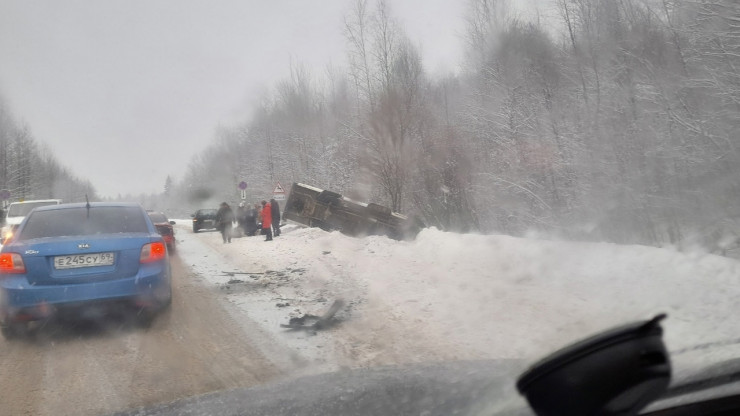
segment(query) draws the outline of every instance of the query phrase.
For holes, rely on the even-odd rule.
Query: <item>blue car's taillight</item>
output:
[[[0,274],[21,274],[26,272],[25,266],[21,255],[17,253],[0,253]]]
[[[152,243],[146,244],[141,249],[140,259],[140,263],[148,263],[164,259],[167,253],[165,244],[161,242],[156,242]]]

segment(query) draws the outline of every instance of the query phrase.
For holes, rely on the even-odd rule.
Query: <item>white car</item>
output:
[[[13,202],[8,206],[4,224],[0,233],[0,241],[4,243],[8,238],[12,237],[14,231],[32,209],[43,206],[62,204],[62,199],[47,199],[45,200],[32,200],[20,202]]]

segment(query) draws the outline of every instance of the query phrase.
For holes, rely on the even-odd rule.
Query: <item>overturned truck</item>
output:
[[[284,209],[284,218],[303,225],[320,228],[327,231],[337,230],[345,234],[353,236],[376,235],[384,235],[396,239],[413,239],[424,225],[419,220],[411,219],[404,215],[392,211],[388,208],[374,203],[367,204],[351,200],[335,192],[324,190],[300,183],[294,183],[291,188],[287,202]]]

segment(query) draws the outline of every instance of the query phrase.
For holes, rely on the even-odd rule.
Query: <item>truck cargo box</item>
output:
[[[285,206],[283,215],[285,219],[310,227],[317,227],[327,231],[338,230],[345,234],[353,236],[376,235],[384,235],[396,239],[413,239],[424,225],[399,213],[392,212],[389,208],[373,203],[368,204],[354,201],[335,192],[320,189],[306,184],[294,183],[291,188],[288,199]]]

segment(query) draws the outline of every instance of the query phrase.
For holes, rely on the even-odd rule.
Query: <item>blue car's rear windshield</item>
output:
[[[136,207],[92,207],[88,210],[84,207],[33,212],[28,218],[27,222],[18,238],[20,241],[46,237],[74,236],[121,233],[149,232],[143,211]]]

